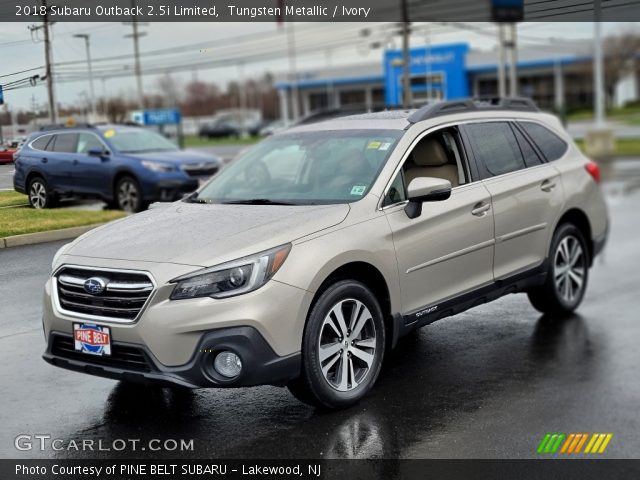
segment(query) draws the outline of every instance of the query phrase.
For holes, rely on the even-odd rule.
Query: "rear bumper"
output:
[[[119,342],[113,342],[111,357],[94,356],[72,351],[73,340],[70,334],[53,331],[49,335],[47,348],[43,356],[44,360],[57,367],[108,378],[133,382],[180,386],[192,388],[207,387],[243,387],[261,385],[285,385],[292,379],[299,375],[301,360],[299,352],[283,357],[277,355],[257,330],[251,327],[235,327],[209,331],[203,335],[189,362],[181,366],[169,367],[162,365],[144,345]],[[243,367],[239,376],[233,379],[226,379],[214,371],[213,364],[216,354],[224,350],[232,351],[241,357]]]

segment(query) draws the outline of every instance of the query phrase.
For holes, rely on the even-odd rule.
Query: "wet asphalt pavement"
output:
[[[640,193],[614,189],[615,195],[610,200],[613,225],[609,245],[591,271],[590,286],[579,314],[564,320],[541,316],[529,305],[525,295],[513,295],[434,324],[403,340],[388,358],[375,388],[365,400],[349,410],[333,413],[319,412],[296,401],[284,388],[262,387],[252,389],[184,391],[143,387],[131,388],[113,381],[54,368],[39,358],[45,346],[40,321],[40,299],[54,253],[64,242],[0,250],[0,458],[204,457],[209,458],[536,458],[536,447],[546,432],[610,432],[614,435],[604,458],[638,458],[640,450],[638,403],[640,399],[640,314],[640,223]],[[194,452],[104,451],[16,451],[13,438],[22,434],[48,434],[64,440],[102,439],[108,446],[113,439],[194,439]]]

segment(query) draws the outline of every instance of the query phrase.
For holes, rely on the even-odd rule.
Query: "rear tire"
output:
[[[318,298],[310,312],[303,339],[302,352],[302,373],[300,378],[291,382],[288,387],[292,394],[298,399],[307,404],[333,409],[345,408],[356,403],[367,394],[374,384],[379,374],[385,350],[385,331],[382,311],[377,300],[371,291],[362,283],[351,280],[342,280],[328,287]]]
[[[54,206],[55,202],[55,197],[49,188],[47,182],[41,176],[36,176],[30,180],[28,188],[28,195],[29,203],[32,208],[39,209],[50,208]]]
[[[119,179],[116,184],[114,194],[114,202],[117,208],[124,211],[135,213],[142,211],[145,207],[142,194],[142,191],[137,181],[132,177],[127,175]]]
[[[560,225],[554,234],[551,244],[548,264],[547,277],[544,284],[529,291],[528,296],[531,303],[537,310],[543,313],[559,316],[566,316],[570,314],[580,305],[587,287],[588,277],[588,271],[590,263],[588,247],[582,233],[575,225],[567,223]]]

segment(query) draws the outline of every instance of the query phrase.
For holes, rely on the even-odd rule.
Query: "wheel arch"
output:
[[[318,287],[312,300],[309,313],[320,296],[331,284],[341,280],[352,280],[360,282],[370,289],[378,301],[383,314],[383,318],[386,332],[387,344],[393,347],[397,339],[396,326],[397,316],[393,314],[390,289],[384,276],[380,269],[368,262],[364,261],[351,261],[336,268],[327,275]],[[305,328],[308,321],[308,315],[305,321]]]
[[[124,177],[128,176],[132,178],[140,185],[140,181],[137,175],[128,169],[122,168],[115,172],[112,179],[110,193],[112,201],[116,199],[116,192],[115,194],[117,184],[119,180],[120,180]]]
[[[557,222],[553,231],[554,232],[563,224],[570,223],[580,230],[584,237],[587,244],[589,259],[589,267],[592,264],[594,255],[594,245],[591,224],[588,217],[585,212],[578,208],[574,207],[564,212]]]

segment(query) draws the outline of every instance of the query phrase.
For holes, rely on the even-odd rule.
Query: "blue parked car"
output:
[[[135,126],[107,125],[94,127],[54,128],[32,134],[15,158],[14,190],[28,195],[31,206],[35,208],[47,208],[53,206],[60,197],[75,196],[100,198],[108,203],[111,207],[133,212],[141,211],[152,201],[174,201],[195,190],[219,170],[222,164],[219,158],[203,153],[181,150],[169,140],[155,132]]]

